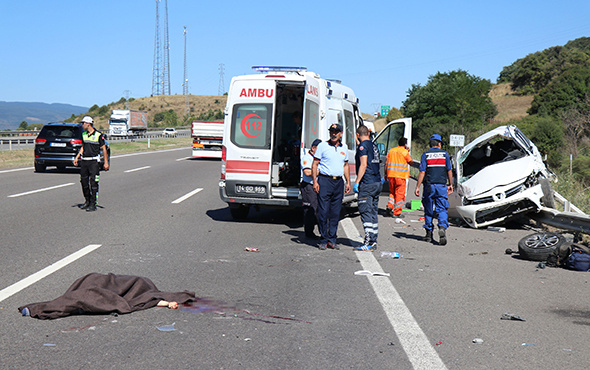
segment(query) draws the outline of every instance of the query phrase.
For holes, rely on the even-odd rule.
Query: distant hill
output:
[[[8,102],[0,101],[0,130],[4,130],[9,129],[13,130],[17,128],[23,120],[30,124],[40,123],[43,124],[51,122],[62,121],[67,118],[71,117],[72,114],[79,114],[88,111],[88,107],[84,107],[65,104],[55,103],[51,104],[35,102]]]

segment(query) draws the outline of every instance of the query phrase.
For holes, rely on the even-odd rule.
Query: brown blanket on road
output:
[[[54,319],[71,315],[92,314],[103,314],[116,313],[123,314],[154,307],[162,300],[182,304],[190,302],[195,300],[195,293],[187,291],[174,293],[159,291],[152,281],[145,277],[109,274],[90,273],[74,282],[64,295],[51,301],[34,303],[19,307],[19,312],[26,307],[30,310],[30,316],[39,319]]]

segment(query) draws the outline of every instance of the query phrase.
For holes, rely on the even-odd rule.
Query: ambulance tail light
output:
[[[226,170],[226,147],[224,146],[222,146],[222,150],[221,167],[221,179],[225,180]]]

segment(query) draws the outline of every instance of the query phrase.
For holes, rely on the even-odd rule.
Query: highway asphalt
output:
[[[506,248],[516,249],[519,240],[533,231],[511,224],[504,233],[469,229],[456,222],[448,229],[449,243],[446,247],[422,242],[421,211],[406,212],[405,225],[380,215],[380,248],[375,252],[355,252],[351,246],[358,242],[362,229],[358,212],[348,208],[339,230],[340,251],[320,251],[304,236],[301,212],[269,209],[251,210],[248,220],[236,223],[218,194],[219,160],[192,160],[190,148],[125,155],[112,154],[111,171],[101,173],[98,211],[90,213],[77,209],[83,201],[77,170],[34,172],[32,168],[0,171],[0,252],[0,368],[102,368],[131,369],[153,367],[211,369],[413,369],[556,369],[586,369],[590,360],[590,302],[588,291],[590,274],[559,269],[538,269],[537,263],[504,254]],[[77,278],[91,272],[146,276],[164,291],[192,290],[202,298],[195,307],[178,310],[155,308],[120,316],[92,315],[44,321],[21,316],[16,308],[29,303],[50,300],[62,295]],[[399,259],[380,258],[380,251],[397,251],[403,256]],[[517,314],[527,321],[500,320],[503,313]],[[386,276],[354,275],[359,270],[390,273]],[[245,252],[245,248],[258,248],[260,252]],[[383,193],[381,207],[388,201]],[[483,343],[472,343],[478,337]]]

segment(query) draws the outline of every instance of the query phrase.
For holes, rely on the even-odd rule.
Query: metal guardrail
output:
[[[182,129],[178,131],[176,136],[171,136],[163,135],[161,129],[148,131],[145,134],[129,136],[113,136],[107,135],[107,140],[110,142],[120,142],[151,139],[181,137],[189,137],[191,134],[190,129]],[[38,133],[38,131],[36,131],[34,136],[18,136],[0,137],[0,151],[6,151],[24,149],[29,149],[33,147]],[[25,131],[19,133],[25,133]]]

